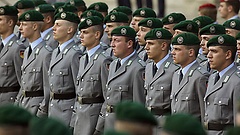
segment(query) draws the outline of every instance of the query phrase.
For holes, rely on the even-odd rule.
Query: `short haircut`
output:
[[[93,26],[92,27],[94,32],[99,31],[100,33],[100,39],[99,39],[100,41],[103,35],[104,30],[103,25],[95,25]]]
[[[7,16],[6,14],[6,17],[7,21],[12,20],[13,20],[13,24],[14,22],[13,26],[14,28],[18,21],[18,16]]]
[[[191,46],[186,46],[187,49],[193,49],[195,53],[196,58],[197,58],[200,46],[201,45],[193,45]]]
[[[135,39],[129,37],[125,37],[125,41],[127,42],[131,40],[133,41],[133,49],[136,49],[136,43]]]
[[[226,1],[226,5],[228,6],[232,6],[233,7],[233,11],[237,14],[238,14],[240,6],[240,2],[237,0],[235,1]]]
[[[225,52],[227,52],[229,49],[232,53],[232,58],[231,58],[233,62],[235,60],[235,56],[237,49],[237,47],[235,46],[220,46],[221,49]]]
[[[207,16],[211,18],[215,21],[216,21],[217,15],[217,9],[215,8],[203,8],[198,11],[202,14],[202,15]]]

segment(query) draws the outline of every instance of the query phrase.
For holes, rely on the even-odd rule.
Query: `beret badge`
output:
[[[169,16],[168,19],[169,22],[172,23],[174,22],[174,18],[171,16]]]
[[[86,22],[88,26],[91,26],[92,24],[92,20],[88,19],[87,18]]]
[[[183,37],[182,38],[181,36],[177,38],[177,42],[180,44],[182,44],[184,40]]]
[[[126,35],[127,31],[126,28],[122,28],[121,30],[121,34],[124,35]]]
[[[25,14],[25,19],[28,20],[30,19],[30,14],[26,13],[28,14]]]
[[[0,8],[0,14],[4,14],[5,12],[4,8]]]
[[[141,10],[140,13],[141,16],[145,16],[145,10]]]
[[[224,38],[221,36],[218,37],[218,42],[219,44],[223,44],[224,42]]]
[[[111,21],[115,21],[116,20],[116,16],[115,15],[111,15],[110,18]]]
[[[187,26],[187,30],[192,30],[192,24],[188,24]]]
[[[161,38],[162,36],[162,32],[161,31],[157,31],[156,34],[156,35],[157,38]]]
[[[98,4],[96,4],[94,8],[95,10],[99,10],[99,8],[100,8]]]
[[[236,22],[235,21],[232,21],[231,20],[230,25],[233,29],[236,25]]]
[[[214,26],[211,26],[209,30],[210,30],[210,34],[211,32],[212,34],[216,32],[214,31],[216,31]]]
[[[65,19],[66,17],[66,13],[61,13],[61,19]]]
[[[147,22],[147,26],[151,27],[153,23],[152,20],[148,20]]]

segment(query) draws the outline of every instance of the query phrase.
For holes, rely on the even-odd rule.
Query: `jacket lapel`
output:
[[[8,42],[3,48],[0,54],[0,58],[2,58],[8,51],[10,46],[11,47],[12,46],[14,42],[14,38],[15,36],[11,38]]]

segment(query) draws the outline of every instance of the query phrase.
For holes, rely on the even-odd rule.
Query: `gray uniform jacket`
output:
[[[146,75],[145,84],[145,88],[147,93],[146,98],[146,107],[153,109],[156,109],[154,108],[165,110],[165,114],[166,113],[170,114],[171,112],[170,108],[171,109],[170,105],[171,101],[170,102],[170,97],[172,86],[172,80],[173,74],[179,67],[173,63],[171,56],[169,56],[161,65],[160,67],[154,76],[153,78],[153,69],[154,63],[152,62],[146,65],[146,72],[145,77]]]
[[[50,30],[43,38],[48,46],[49,46],[53,49],[57,48],[58,47],[58,43],[53,37],[53,30]]]
[[[44,93],[49,90],[48,74],[48,70],[52,52],[52,48],[46,45],[45,41],[43,41],[35,47],[32,51],[32,52],[28,59],[29,47],[25,50],[24,55],[23,63],[21,68],[22,70],[22,77],[21,88],[17,98],[17,102],[20,96],[19,105],[22,106],[27,109],[34,114],[36,114],[40,105],[41,101],[42,102],[44,98],[43,94],[41,97],[40,95],[36,96],[27,96],[26,92],[27,93],[32,92],[40,92]],[[49,105],[47,104],[43,104],[40,106],[45,106],[45,108]],[[42,111],[47,113],[47,110]]]
[[[110,65],[110,67],[108,79],[106,86],[106,96],[105,103],[102,107],[106,107],[106,105],[114,106],[121,101],[123,101],[127,100],[139,102],[144,104],[145,102],[144,86],[145,70],[145,62],[143,61],[139,58],[137,53],[136,53],[132,56],[126,61],[120,67],[115,73],[115,71],[117,67],[117,59],[113,61]],[[105,112],[105,123],[105,129],[113,128],[114,122],[114,113]],[[107,109],[102,109],[105,110]]]
[[[180,73],[179,75],[180,70],[177,70],[174,74],[172,80],[172,91],[170,96],[171,102],[171,110],[173,114],[176,113],[187,113],[191,114],[200,120],[203,121],[204,111],[204,104],[203,99],[206,92],[209,73],[203,68],[199,66],[198,62],[195,62],[188,70],[185,75],[184,75],[182,80],[179,85],[179,79]]]
[[[18,93],[20,88],[21,78],[21,68],[23,60],[23,56],[25,48],[26,48],[22,43],[18,41],[18,38],[14,35],[3,48],[0,54],[0,71],[1,75],[0,80],[0,85],[1,89],[5,89],[2,87],[10,88],[8,87],[15,89],[14,92],[0,92],[0,105],[10,103],[14,103],[16,97]]]
[[[208,60],[206,56],[202,54],[198,54],[197,60],[199,63],[200,64],[207,61]]]
[[[86,58],[87,54],[82,57],[81,56],[80,62],[78,76],[77,76],[79,84],[76,92],[78,97],[87,98],[97,98],[102,99],[102,103],[93,103],[89,104],[85,103],[80,103],[80,101],[77,101],[75,105],[76,105],[76,122],[74,128],[74,134],[77,135],[91,135],[94,133],[98,118],[102,105],[104,101],[103,94],[104,89],[105,91],[108,74],[109,66],[112,60],[111,56],[107,56],[103,49],[100,47],[91,57],[90,61],[89,62],[85,68]]]
[[[49,70],[49,77],[50,91],[57,94],[60,94],[75,93],[75,88],[77,80],[77,75],[79,68],[79,60],[82,54],[82,53],[77,45],[72,40],[58,55],[58,48],[56,48],[53,52]],[[67,99],[54,99],[50,97],[49,115],[50,117],[54,117],[61,120],[67,125],[71,124],[70,123],[73,110],[73,107],[75,102],[75,98]]]
[[[209,77],[209,81],[207,91],[204,100],[206,112],[205,113],[205,122],[220,124],[234,124],[234,120],[237,112],[237,104],[240,94],[240,75],[236,65],[235,65],[227,71],[216,83],[214,86],[214,83],[215,77],[217,73],[213,74]],[[211,134],[223,134],[223,131],[219,131],[209,130],[210,135]]]

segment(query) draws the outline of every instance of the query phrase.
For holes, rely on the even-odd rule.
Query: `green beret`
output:
[[[146,34],[145,39],[146,40],[162,39],[171,40],[172,36],[173,36],[168,30],[161,28],[156,28],[151,30]]]
[[[163,26],[163,25],[160,19],[156,18],[145,18],[139,22],[138,25],[138,26],[142,26],[150,28],[154,29],[152,28],[162,28]]]
[[[236,38],[236,40],[240,40],[240,31],[236,36],[235,40]]]
[[[103,133],[105,134],[102,135],[129,135],[131,134],[119,132],[114,130],[109,130]]]
[[[182,33],[176,36],[172,39],[172,45],[185,45],[187,46],[200,45],[200,41],[198,37],[194,34],[193,33],[185,32],[187,33]]]
[[[225,34],[221,34],[221,35],[216,36],[210,39],[207,44],[207,47],[212,46],[237,46],[237,42],[235,38],[229,35]]]
[[[3,125],[17,125],[28,126],[29,123],[33,116],[32,115],[31,113],[26,110],[17,106],[11,105],[5,105],[0,107],[0,124]]]
[[[30,122],[30,134],[33,135],[71,135],[71,133],[68,127],[59,121],[52,118],[40,118],[37,117],[33,118]]]
[[[82,6],[86,6],[86,3],[82,0],[70,0],[68,3],[71,5],[78,7]]]
[[[91,4],[88,8],[87,10],[96,10],[100,12],[108,12],[108,5],[106,3],[102,2],[98,2]]]
[[[186,19],[186,17],[181,13],[172,13],[168,15],[163,18],[162,21],[163,25],[171,24],[175,24],[181,22],[181,21],[185,21]]]
[[[102,14],[99,12],[95,10],[87,10],[85,11],[81,14],[81,18],[86,18],[92,16],[97,16],[101,18],[103,23],[104,18]]]
[[[59,8],[60,7],[65,5],[65,2],[56,2],[52,5],[55,10]]]
[[[110,13],[117,12],[121,12],[126,14],[127,15],[132,15],[132,11],[131,8],[130,8],[126,6],[119,6],[115,8],[111,11],[110,12]]]
[[[19,21],[43,21],[44,17],[43,16],[40,12],[34,10],[30,10],[25,12],[19,17]]]
[[[237,127],[232,127],[227,129],[226,133],[223,135],[239,135],[240,131],[240,127],[236,126]]]
[[[177,24],[173,27],[173,30],[177,30],[176,29],[183,31],[195,33],[198,33],[199,29],[198,24],[191,20],[184,20],[186,21],[182,21]]]
[[[111,13],[106,16],[104,20],[104,23],[117,22],[128,23],[129,19],[127,15],[125,13],[119,12],[113,12],[115,13]]]
[[[66,11],[59,13],[58,13],[54,16],[54,20],[64,20],[75,23],[79,24],[80,22],[80,20],[78,16],[74,13],[70,12],[64,12]]]
[[[14,5],[17,9],[23,9],[34,8],[35,6],[33,1],[29,0],[21,0],[17,1]]]
[[[197,23],[200,29],[201,28],[202,28],[206,26],[207,25],[214,23],[214,20],[211,18],[207,16],[200,16],[193,19],[193,21]]]
[[[120,26],[116,28],[111,32],[111,36],[115,35],[116,36],[123,36],[128,37],[134,39],[135,39],[136,35],[136,33],[134,29],[128,26]]]
[[[236,19],[232,19],[230,20],[226,20],[228,21],[224,22],[223,26],[226,28],[235,29],[236,30],[240,30],[240,20]]]
[[[214,35],[225,34],[226,32],[225,31],[225,27],[219,24],[210,24],[204,27],[200,30],[200,35]]]
[[[186,114],[175,114],[167,117],[163,126],[163,131],[168,132],[172,134],[183,135],[207,135],[201,123],[197,119],[190,115]]]
[[[73,12],[71,13],[77,12],[77,8],[75,6],[66,4],[63,6],[58,7],[54,14],[60,13],[63,12]]]
[[[123,101],[123,102],[117,104],[116,107],[116,119],[122,121],[127,121],[148,124],[154,125],[158,125],[158,123],[156,119],[152,113],[146,108],[141,104],[136,102],[127,101]]]
[[[100,17],[96,16],[89,16],[91,17],[87,17],[85,20],[80,23],[78,29],[79,27],[79,30],[88,28],[89,27],[96,25],[102,25],[103,23],[102,24],[102,19]]]
[[[16,16],[17,16],[18,12],[18,11],[15,6],[11,6],[5,5],[7,6],[1,6],[0,9],[0,15]]]
[[[147,18],[151,17],[156,18],[156,14],[154,10],[150,8],[140,8],[136,10],[133,14],[133,16],[142,17]]]
[[[55,9],[49,4],[43,4],[41,5],[40,5],[36,7],[35,6],[35,10],[40,12],[41,13],[52,13],[50,12],[54,13],[55,11]]]
[[[33,0],[35,7],[43,4],[49,4],[44,0]]]

